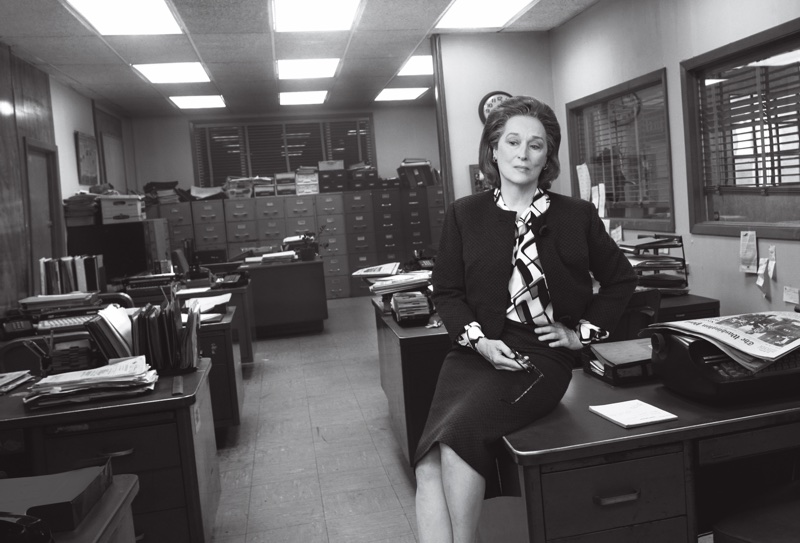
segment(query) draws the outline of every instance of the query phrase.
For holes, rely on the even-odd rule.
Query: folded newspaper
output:
[[[744,367],[755,373],[765,368],[782,357],[787,355],[800,347],[800,313],[784,311],[767,311],[701,319],[656,323],[648,326],[648,330],[669,329],[707,340]]]

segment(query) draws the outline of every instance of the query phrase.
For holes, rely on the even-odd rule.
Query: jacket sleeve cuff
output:
[[[457,337],[457,343],[462,346],[468,347],[474,350],[477,350],[477,344],[479,339],[485,337],[480,324],[476,322],[472,322],[464,327],[464,331]]]
[[[611,333],[598,327],[585,320],[581,320],[576,329],[582,344],[586,345],[606,339]]]

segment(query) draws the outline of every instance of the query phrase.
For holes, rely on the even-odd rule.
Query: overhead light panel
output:
[[[427,75],[433,75],[433,63],[431,55],[415,55],[410,58],[397,74],[400,76]]]
[[[354,22],[360,0],[274,0],[274,19],[276,32],[301,32],[350,30]]]
[[[375,99],[375,101],[390,101],[413,100],[417,99],[429,89],[426,87],[424,88],[384,88],[381,92]]]
[[[280,105],[299,105],[320,104],[324,103],[327,97],[328,91],[300,91],[298,92],[281,92],[279,95]]]
[[[323,78],[329,78],[334,76],[339,63],[339,58],[331,58],[327,59],[306,59],[278,60],[278,79],[300,79]]]
[[[196,96],[172,96],[168,98],[178,107],[182,109],[195,109],[218,108],[222,108],[226,106],[223,97],[220,95],[198,95]]]
[[[182,31],[169,7],[164,0],[65,0],[102,35],[146,35],[181,34]]]
[[[210,79],[200,62],[181,62],[179,63],[134,64],[133,67],[152,83],[181,83],[208,82]]]
[[[488,4],[483,0],[456,0],[445,13],[435,27],[439,29],[467,29],[490,28],[501,28],[505,25],[531,3],[531,0],[494,0]]]

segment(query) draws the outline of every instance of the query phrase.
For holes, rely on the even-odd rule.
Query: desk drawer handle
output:
[[[605,506],[610,506],[630,502],[637,501],[640,496],[639,490],[634,490],[627,493],[613,496],[594,496],[593,500],[596,505]]]

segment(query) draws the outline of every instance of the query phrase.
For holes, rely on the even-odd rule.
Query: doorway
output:
[[[27,175],[26,192],[27,203],[26,216],[31,250],[29,278],[31,294],[41,294],[45,292],[42,287],[39,263],[41,258],[65,256],[66,246],[66,233],[63,215],[58,164],[58,151],[56,146],[29,138],[25,138],[26,171]]]

